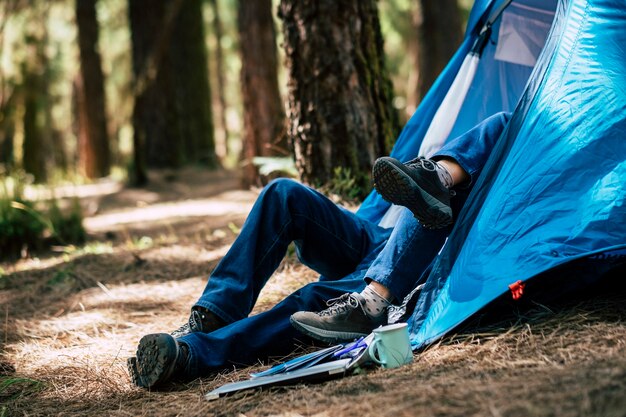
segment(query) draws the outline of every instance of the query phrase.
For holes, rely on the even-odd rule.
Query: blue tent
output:
[[[503,133],[452,232],[429,274],[409,323],[413,346],[417,349],[439,338],[494,300],[503,296],[520,297],[527,281],[549,283],[567,276],[568,286],[584,285],[626,260],[626,3],[622,0],[514,0],[495,23],[481,62],[449,136],[453,138],[489,115],[501,110],[514,110],[513,117]],[[406,160],[415,156],[433,117],[485,24],[505,0],[477,0],[472,10],[464,42],[402,132],[392,153],[397,159]],[[374,191],[362,205],[359,214],[373,220],[381,218],[389,207]],[[507,55],[504,45],[508,41],[522,48],[522,52]],[[542,43],[538,44],[540,28],[547,28]]]

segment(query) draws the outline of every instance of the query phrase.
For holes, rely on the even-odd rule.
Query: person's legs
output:
[[[451,230],[451,226],[435,230],[425,228],[414,218],[409,210],[404,210],[397,223],[387,243],[366,272],[366,282],[373,281],[380,286],[374,285],[375,290],[388,300],[401,302],[419,283],[418,281],[424,271],[431,263],[443,245]]]
[[[385,243],[390,231],[359,218],[355,214],[340,207],[318,192],[291,180],[275,180],[262,191],[235,242],[213,272],[196,305],[214,313],[228,324],[247,317],[253,307],[262,288],[283,259],[289,244],[294,240],[298,255],[302,262],[328,279],[337,279],[351,273],[367,254]]]
[[[370,333],[377,325],[386,324],[387,309],[393,301],[401,302],[412,290],[418,286],[425,270],[429,267],[444,243],[451,230],[451,226],[434,230],[425,228],[414,218],[409,210],[404,210],[399,218],[387,243],[378,254],[367,270],[364,277],[368,285],[360,294],[344,294],[343,304],[329,308],[318,313],[317,310],[301,311],[292,315],[291,320],[293,326],[303,333],[315,339],[331,343],[344,341]],[[452,203],[452,210],[457,215],[469,195],[469,188],[459,191],[459,196]]]
[[[155,334],[145,336],[140,343],[136,357],[129,359],[128,364],[129,372],[134,383],[141,387],[149,388],[160,385],[172,379],[191,379],[236,366],[247,366],[272,357],[281,357],[293,351],[299,341],[307,344],[312,341],[296,331],[289,323],[289,316],[296,311],[313,309],[318,310],[327,305],[325,301],[345,293],[359,291],[365,286],[364,275],[373,256],[365,259],[351,275],[338,280],[319,281],[308,285],[291,294],[270,310],[237,321],[210,333],[191,333],[177,339],[167,334]]]
[[[491,116],[464,134],[450,141],[431,157],[432,160],[447,163],[446,169],[451,165],[456,165],[449,171],[459,172],[463,172],[463,178],[457,178],[454,185],[457,186],[465,186],[475,183],[488,159],[496,143],[511,117],[511,113],[501,112]]]
[[[374,186],[385,200],[409,208],[420,222],[430,228],[442,228],[454,222],[451,206],[452,187],[472,183],[479,175],[496,142],[510,118],[509,113],[498,113],[461,136],[448,143],[429,160],[420,157],[405,163],[389,157],[379,158],[375,163],[373,169]]]
[[[296,333],[287,325],[290,314],[301,309],[321,308],[323,300],[351,291],[358,291],[365,285],[360,274],[383,246],[391,231],[359,218],[354,214],[337,206],[324,196],[309,188],[290,180],[277,180],[268,185],[259,197],[238,238],[212,275],[200,299],[195,305],[187,328],[175,333],[177,340],[171,335],[161,333],[144,336],[139,343],[136,357],[128,359],[128,368],[134,383],[145,388],[158,385],[189,368],[190,361],[196,360],[200,369],[220,369],[230,364],[252,360],[277,349],[293,346],[293,341],[284,338]],[[324,280],[295,293],[270,312],[247,318],[263,286],[279,264],[292,240],[296,245],[297,253],[302,262],[325,276]],[[211,328],[211,336],[200,326],[194,326],[196,313],[215,315],[230,325]],[[340,279],[341,275],[358,274],[358,279],[348,278]],[[239,348],[227,347],[234,341]],[[194,348],[198,342],[203,348]],[[288,329],[288,333],[282,333],[282,329]]]
[[[361,291],[365,285],[363,278],[364,270],[360,270],[343,279],[334,281],[320,281],[309,284],[290,295],[273,308],[265,312],[240,320],[212,333],[192,333],[178,340],[189,346],[190,354],[189,368],[184,373],[189,377],[195,377],[235,366],[247,366],[272,357],[279,358],[292,352],[298,344],[310,345],[312,341],[290,325],[289,318],[295,312],[305,310],[320,310],[326,307],[326,301],[348,293]]]

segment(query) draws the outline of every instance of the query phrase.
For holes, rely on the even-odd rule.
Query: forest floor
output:
[[[126,372],[126,358],[133,355],[137,342],[143,334],[173,330],[186,321],[190,307],[205,286],[206,277],[230,246],[257,194],[252,191],[236,191],[237,182],[230,173],[188,170],[175,175],[153,174],[151,185],[144,189],[125,188],[113,183],[76,188],[88,213],[85,221],[90,242],[81,248],[65,248],[14,262],[0,264],[0,416],[162,416],[356,416],[626,416],[626,293],[604,293],[555,305],[534,307],[498,323],[466,329],[415,355],[413,363],[394,370],[371,369],[365,373],[315,385],[304,385],[243,393],[207,403],[202,395],[226,382],[245,379],[251,370],[261,370],[263,366],[228,371],[153,393],[133,387]],[[286,260],[264,290],[254,312],[265,310],[296,288],[317,278],[292,256]]]

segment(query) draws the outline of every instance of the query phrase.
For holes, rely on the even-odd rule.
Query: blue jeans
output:
[[[249,365],[273,356],[280,357],[291,352],[298,342],[311,343],[310,339],[294,330],[288,321],[292,313],[299,311],[320,311],[326,307],[326,301],[348,292],[359,292],[364,288],[366,279],[372,279],[386,286],[397,300],[401,300],[418,284],[450,232],[450,227],[437,230],[425,229],[415,220],[408,209],[404,209],[394,228],[384,229],[336,205],[323,195],[292,180],[278,179],[265,187],[253,207],[237,239],[213,272],[203,293],[196,304],[213,312],[229,324],[211,333],[192,333],[179,340],[189,346],[190,361],[185,376],[192,378],[237,365]],[[293,293],[271,309],[256,315],[249,316],[262,288],[281,262],[291,241],[295,243],[297,254],[302,263],[321,274],[319,281],[307,285]],[[504,116],[488,119],[489,126],[479,126],[442,149],[440,155],[456,159],[476,179],[506,121]],[[470,186],[459,191],[452,202],[454,212],[458,213],[469,193]],[[468,141],[478,142],[470,147]]]

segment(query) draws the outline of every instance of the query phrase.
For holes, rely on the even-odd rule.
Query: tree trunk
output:
[[[41,123],[42,118],[40,100],[42,92],[42,78],[40,74],[34,73],[31,69],[27,69],[23,74],[24,107],[23,124],[23,132],[24,136],[23,145],[23,167],[25,171],[33,176],[35,182],[42,183],[47,180],[47,165],[45,151],[47,147],[44,129]]]
[[[248,187],[259,183],[258,169],[251,162],[255,156],[266,156],[289,155],[285,132],[285,119],[283,106],[278,87],[276,34],[271,10],[272,4],[271,0],[240,0],[238,7],[238,22],[242,62],[241,75],[241,83],[244,113],[244,128],[241,159],[243,167],[242,186]]]
[[[229,132],[226,115],[226,111],[227,107],[225,95],[225,79],[223,49],[221,44],[223,36],[223,29],[219,6],[217,0],[209,0],[213,13],[213,29],[215,40],[215,65],[217,97],[218,106],[217,107],[217,119],[220,125],[220,135],[216,139],[216,153],[219,158],[223,159],[227,157],[228,151],[228,144]]]
[[[14,147],[15,125],[15,112],[17,92],[14,88],[10,93],[5,93],[9,96],[6,98],[3,90],[0,99],[0,165],[9,170],[14,166]],[[4,85],[0,85],[0,88],[4,89]]]
[[[106,123],[104,80],[101,64],[101,58],[97,48],[99,32],[96,14],[96,0],[76,0],[76,20],[78,28],[78,39],[80,55],[80,67],[79,112],[79,125],[78,148],[79,169],[81,173],[89,178],[97,178],[109,175],[110,171],[110,151]]]
[[[26,58],[21,66],[23,83],[22,88],[24,112],[22,121],[23,125],[23,155],[22,165],[25,171],[33,175],[35,182],[41,183],[46,181],[48,177],[48,158],[51,149],[50,138],[51,126],[47,125],[48,118],[45,112],[49,110],[48,87],[48,60],[45,49],[47,41],[47,9],[35,10],[26,23],[25,38]]]
[[[141,184],[146,178],[145,166],[159,168],[177,168],[186,163],[200,163],[212,167],[217,166],[210,100],[207,61],[204,37],[201,0],[173,0],[167,1],[129,0],[129,17],[131,28],[133,71],[135,79],[135,104],[133,112],[134,142],[134,181]]]
[[[418,96],[423,97],[427,92],[457,49],[462,40],[462,27],[460,11],[456,0],[440,0],[436,2],[429,0],[421,0],[422,17],[421,34],[420,62],[419,91]]]
[[[281,0],[280,15],[283,21],[288,77],[288,99],[289,135],[293,141],[297,167],[303,180],[308,183],[323,184],[331,182],[336,174],[335,167],[339,167],[355,179],[362,195],[368,191],[372,163],[378,156],[388,153],[398,130],[397,116],[392,105],[392,89],[384,68],[383,44],[375,0]]]
[[[11,169],[14,164],[13,154],[14,144],[13,140],[15,132],[14,123],[15,122],[11,119],[5,120],[0,124],[0,164],[5,168]]]
[[[405,112],[407,117],[410,118],[419,104],[422,98],[420,90],[420,76],[421,36],[422,21],[421,0],[412,2],[411,6],[410,33],[407,37],[406,46],[406,52],[411,64],[410,68],[409,77],[407,81],[407,104]]]
[[[129,18],[131,31],[133,67],[135,90],[135,102],[133,111],[134,151],[133,182],[140,184],[146,181],[146,167],[179,167],[183,162],[183,146],[178,133],[176,103],[174,96],[174,82],[169,63],[169,44],[176,16],[183,0],[167,1],[129,0]]]
[[[207,54],[205,42],[204,21],[202,15],[202,0],[185,0],[176,18],[170,48],[170,64],[174,78],[174,97],[177,108],[178,135],[184,144],[183,158],[185,163],[198,163],[213,168],[219,165],[215,152],[214,128],[213,126]]]

